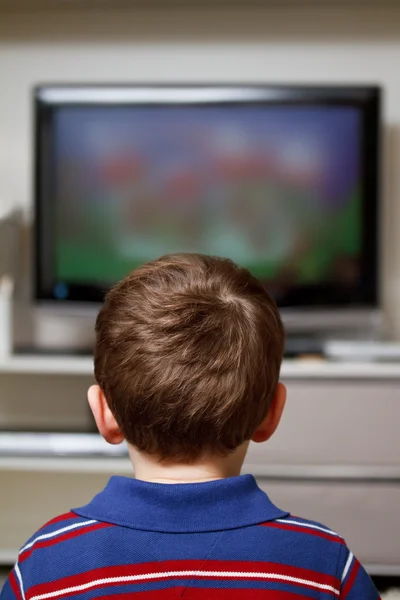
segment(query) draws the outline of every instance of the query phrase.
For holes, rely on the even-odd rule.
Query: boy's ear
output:
[[[92,385],[88,391],[88,401],[96,423],[99,432],[106,441],[111,444],[118,444],[122,442],[124,438],[120,429],[109,407],[105,397],[101,389],[98,385]]]
[[[286,387],[280,381],[277,385],[274,396],[267,414],[252,436],[252,441],[259,443],[266,441],[274,434],[279,424],[284,408],[286,400]]]

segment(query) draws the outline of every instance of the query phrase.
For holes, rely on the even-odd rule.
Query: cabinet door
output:
[[[343,381],[316,380],[312,381],[288,381],[288,392],[287,401],[281,424],[273,438],[265,444],[251,444],[247,462],[258,466],[262,470],[262,465],[278,465],[282,464],[297,465],[307,464],[314,465],[385,465],[400,466],[400,381]]]

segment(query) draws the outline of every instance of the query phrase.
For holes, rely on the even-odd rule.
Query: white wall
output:
[[[384,250],[381,268],[383,298],[390,329],[400,338],[400,214],[400,116],[400,8],[379,8],[379,1],[375,7],[343,8],[268,9],[247,11],[209,10],[182,10],[135,12],[91,12],[80,10],[67,12],[4,14],[0,18],[0,204],[9,198],[29,209],[31,201],[31,148],[30,89],[37,82],[81,82],[192,81],[221,82],[225,81],[286,82],[334,82],[347,83],[362,82],[381,83],[386,89],[385,110],[387,156],[384,164],[385,180],[383,239]]]

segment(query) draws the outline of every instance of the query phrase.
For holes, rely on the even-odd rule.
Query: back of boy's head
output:
[[[134,271],[109,292],[96,321],[95,376],[126,440],[140,451],[166,459],[191,461],[205,454],[226,455],[251,437],[268,412],[278,381],[284,346],[284,331],[277,307],[258,280],[230,260],[194,254],[177,254],[163,257]]]

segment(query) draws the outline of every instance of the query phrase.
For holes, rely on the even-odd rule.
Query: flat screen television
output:
[[[161,255],[176,252],[198,252],[228,257],[251,270],[272,294],[281,308],[315,315],[321,309],[337,315],[346,311],[369,311],[378,308],[378,226],[380,134],[380,89],[376,86],[203,85],[65,86],[48,85],[35,88],[35,191],[36,223],[35,296],[38,301],[65,303],[100,303],[109,287],[134,268]]]

